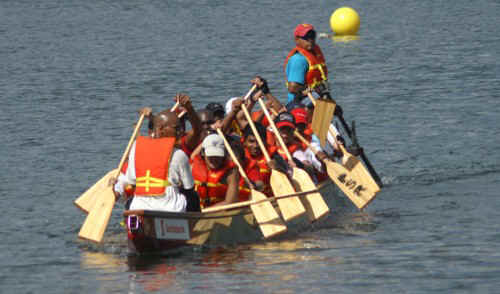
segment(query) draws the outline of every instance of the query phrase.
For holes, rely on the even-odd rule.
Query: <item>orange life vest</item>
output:
[[[328,70],[326,66],[325,60],[321,50],[317,44],[313,49],[314,54],[307,50],[299,47],[296,47],[290,51],[284,63],[285,77],[286,82],[288,82],[286,75],[286,67],[290,57],[294,55],[297,51],[304,56],[308,62],[309,68],[305,78],[306,83],[308,87],[314,88],[324,81],[328,81]]]
[[[164,194],[166,187],[170,185],[168,181],[168,176],[169,164],[173,151],[176,140],[175,137],[172,137],[153,139],[154,138],[139,136],[136,141],[135,160],[136,186],[135,191],[135,196],[159,196]]]
[[[192,165],[192,173],[194,180],[195,188],[200,198],[200,207],[206,207],[225,200],[227,189],[227,183],[223,183],[222,181],[226,175],[235,165],[231,161],[227,161],[224,165],[224,167],[218,170],[209,170],[206,165],[204,159],[198,155],[194,159]]]
[[[266,116],[264,115],[263,115],[263,111],[261,110],[257,110],[259,111],[252,112],[251,115],[253,121],[256,122],[257,122],[257,118],[262,115],[264,116],[262,118],[260,122],[264,127],[268,127],[269,125],[269,121],[268,121]]]

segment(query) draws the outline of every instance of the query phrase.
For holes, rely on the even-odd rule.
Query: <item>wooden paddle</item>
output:
[[[269,238],[281,233],[287,232],[287,228],[270,202],[263,202],[258,204],[254,204],[250,206],[256,220],[264,237],[265,238]],[[260,200],[268,198],[264,194],[256,190],[253,184],[248,177],[221,130],[218,127],[217,132],[223,139],[226,147],[233,161],[238,167],[240,173],[251,189],[251,200]]]
[[[336,162],[329,159],[324,159],[323,161],[326,167],[329,176],[344,193],[359,209],[363,209],[367,205],[374,199],[378,190],[374,190],[372,177],[366,177],[365,173],[361,176],[359,171],[360,167],[355,165],[350,169]],[[297,131],[294,131],[294,135],[310,148],[316,155],[319,151],[315,148]]]
[[[305,213],[306,210],[298,197],[289,197],[291,198],[278,199],[278,203],[284,220],[288,221],[300,216]],[[278,196],[288,194],[293,194],[295,191],[286,174],[272,168],[270,180],[271,188],[275,196]],[[245,104],[243,103],[241,107],[259,145],[267,163],[271,161],[269,154],[256,128]],[[249,92],[250,93],[256,88],[255,84]]]
[[[330,210],[328,206],[319,192],[312,194],[308,194],[305,198],[306,201],[304,202],[308,216],[311,221],[317,220],[326,215]],[[311,178],[309,174],[300,168],[294,167],[292,179],[297,183],[301,191],[309,190],[314,189],[316,185]],[[281,147],[284,151],[289,160],[293,160],[292,156],[289,151],[280,134],[279,131],[274,122],[263,101],[260,98],[259,101],[260,105],[266,117],[270,124]]]
[[[113,186],[107,186],[106,190],[100,190],[102,191],[98,197],[94,206],[90,211],[83,224],[78,235],[79,238],[98,243],[100,243],[107,226],[114,205],[116,200],[114,195]],[[145,115],[146,114],[142,113],[131,137],[124,153],[123,154],[118,167],[116,171],[115,178],[119,178],[118,177],[125,161],[128,157],[129,152],[143,122]]]
[[[329,122],[333,119],[334,113],[336,106],[335,100],[320,99],[316,101],[316,102],[312,120],[311,127],[313,131],[318,137],[322,146],[326,143],[328,130],[328,125],[324,122]]]
[[[107,188],[110,178],[114,176],[117,172],[117,169],[113,169],[115,170],[110,171],[92,186],[88,189],[80,196],[73,203],[84,212],[87,213],[92,209],[95,204],[97,197],[97,195]]]
[[[378,186],[380,187],[384,186],[379,176],[375,170],[371,163],[366,156],[362,148],[360,154],[361,158],[367,167],[371,177],[376,181]],[[354,146],[359,148],[359,144],[358,144],[354,129],[352,132],[342,115],[338,117],[344,129],[351,140]],[[311,91],[307,94],[314,106],[317,102],[316,99],[313,97]],[[332,130],[332,126],[330,125],[331,119],[328,121],[329,129],[332,135],[335,139],[335,135]],[[323,142],[320,141],[322,146],[323,146]]]

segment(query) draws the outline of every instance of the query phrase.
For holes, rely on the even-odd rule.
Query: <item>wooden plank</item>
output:
[[[317,189],[309,190],[301,192],[294,192],[290,194],[286,194],[278,196],[270,197],[265,198],[267,199],[257,200],[259,201],[252,200],[235,203],[224,205],[212,207],[204,208],[201,213],[203,214],[229,210],[246,207],[263,202],[270,201],[276,201],[281,198],[296,197],[298,196],[301,197],[310,193],[318,192],[322,185],[318,185]],[[327,183],[325,182],[322,184],[324,185]]]

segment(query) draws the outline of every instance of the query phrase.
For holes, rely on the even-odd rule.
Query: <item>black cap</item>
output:
[[[280,127],[288,126],[292,128],[294,128],[296,127],[295,120],[292,114],[288,112],[281,112],[274,121],[276,125],[277,128],[282,128]]]

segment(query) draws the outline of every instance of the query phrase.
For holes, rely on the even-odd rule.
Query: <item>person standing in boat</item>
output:
[[[124,176],[119,178],[113,187],[117,198],[124,194],[126,185],[135,185],[134,196],[130,204],[129,210],[155,210],[175,212],[194,211],[200,211],[199,199],[194,190],[194,182],[187,156],[176,144],[181,134],[181,125],[175,112],[163,111],[153,116],[153,136],[139,136],[134,143],[129,154],[127,169]],[[151,112],[151,108],[142,110],[148,116]],[[189,99],[182,99],[189,104]]]
[[[308,88],[313,90],[321,96],[323,92],[328,91],[328,71],[323,54],[320,48],[316,43],[316,32],[314,28],[311,24],[300,24],[295,27],[294,36],[296,47],[291,50],[286,58],[284,63],[285,79],[287,84],[288,94],[288,98],[287,103],[300,103],[307,94]]]
[[[192,171],[195,184],[195,188],[200,198],[200,205],[204,207],[234,203],[239,200],[238,189],[239,191],[239,173],[233,162],[228,159],[228,155],[225,148],[223,139],[216,134],[211,134],[206,137],[203,142],[200,154],[195,157],[192,163]]]

